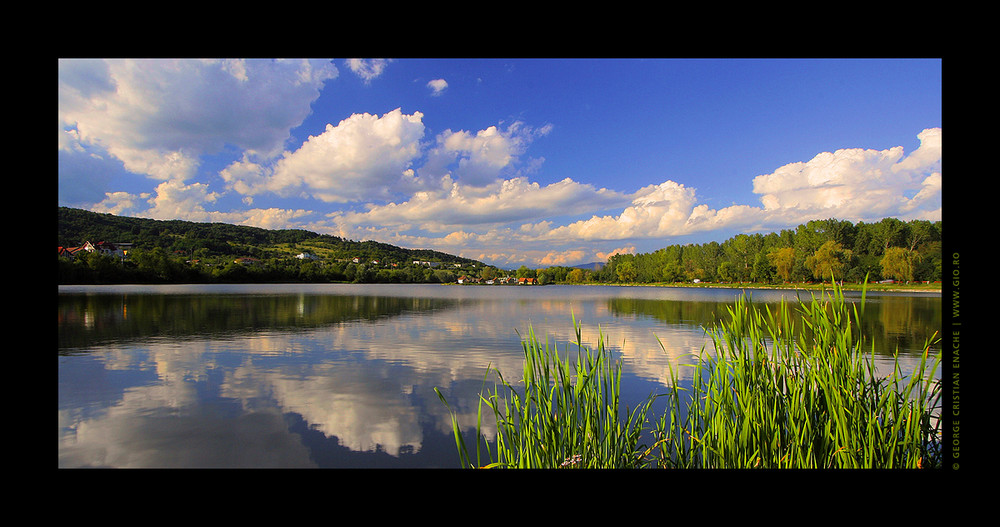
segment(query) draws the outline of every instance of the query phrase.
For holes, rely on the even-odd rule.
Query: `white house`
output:
[[[82,250],[85,250],[89,252],[99,252],[106,255],[121,257],[125,256],[132,245],[131,243],[117,244],[103,241],[95,243],[88,241],[82,246]]]

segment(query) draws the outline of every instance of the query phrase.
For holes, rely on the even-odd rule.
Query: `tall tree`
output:
[[[903,280],[908,282],[913,281],[916,268],[920,258],[919,254],[915,251],[900,247],[891,247],[886,250],[884,255],[880,262],[882,268],[883,276],[889,276],[899,280]]]
[[[772,281],[774,267],[769,262],[765,253],[761,252],[758,252],[755,257],[751,275],[751,281],[759,283],[768,283]]]
[[[905,223],[895,218],[886,218],[873,225],[872,240],[872,246],[869,247],[869,252],[878,256],[882,256],[889,247],[898,247],[905,246],[906,240],[907,227]]]
[[[731,282],[736,281],[738,277],[735,271],[734,265],[729,261],[727,260],[720,263],[717,270],[718,279],[724,282]]]
[[[789,282],[795,263],[795,249],[791,247],[782,247],[784,248],[775,249],[768,253],[768,258],[771,264],[775,267],[777,275],[785,282]]]
[[[929,242],[938,241],[939,237],[934,224],[926,220],[913,220],[908,225],[907,243],[909,250],[916,251],[921,244]]]
[[[633,255],[621,255],[626,257],[617,262],[616,268],[616,272],[618,280],[624,283],[630,283],[634,281],[636,277],[636,272],[635,259]]]
[[[830,240],[821,245],[812,256],[808,257],[805,262],[806,267],[811,270],[814,278],[825,280],[827,277],[835,280],[843,278],[842,270],[849,263],[851,256],[851,251],[845,249],[837,242]]]

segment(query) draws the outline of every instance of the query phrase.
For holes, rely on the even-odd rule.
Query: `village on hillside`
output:
[[[510,276],[506,276],[498,278],[485,280],[475,277],[462,276],[457,279],[457,284],[479,284],[492,285],[496,284],[505,285],[538,285],[539,283],[535,277],[523,277],[517,278]]]
[[[119,258],[124,261],[133,247],[133,243],[115,243],[104,241],[94,243],[87,240],[83,245],[76,247],[58,247],[58,255],[72,260],[81,252],[98,253],[107,256]],[[499,277],[489,278],[467,275],[461,275],[454,281],[460,285],[541,285],[537,277],[518,277],[506,275]],[[262,263],[261,259],[250,257],[239,257],[233,259],[233,263],[249,266],[258,265]],[[419,260],[413,260],[411,265],[432,268],[448,267],[443,263]],[[353,257],[342,261],[358,264],[370,264],[376,266],[384,266],[379,260],[372,260],[368,262],[359,257]],[[304,261],[313,261],[322,259],[308,252],[298,253],[294,258]],[[398,263],[387,263],[385,267],[398,267]],[[189,259],[186,263],[193,264],[199,261]],[[456,269],[460,269],[462,264],[452,264]]]
[[[81,246],[75,247],[58,247],[58,256],[73,259],[80,251],[91,252],[98,252],[105,255],[125,258],[132,247],[132,243],[114,243],[103,241],[95,243],[88,241]]]

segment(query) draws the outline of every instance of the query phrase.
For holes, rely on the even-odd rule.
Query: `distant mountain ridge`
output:
[[[589,263],[580,264],[571,266],[573,268],[577,268],[585,270],[600,271],[606,264],[606,262],[591,262]]]

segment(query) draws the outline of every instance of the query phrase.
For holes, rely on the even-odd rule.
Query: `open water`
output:
[[[670,365],[682,375],[703,346],[712,347],[704,331],[742,291],[734,289],[592,286],[294,285],[59,286],[58,467],[176,468],[457,468],[458,459],[448,411],[433,390],[439,388],[466,427],[475,426],[478,398],[488,366],[496,367],[509,379],[519,378],[523,365],[521,338],[530,327],[561,350],[574,341],[573,318],[582,325],[583,344],[595,350],[601,334],[614,356],[624,361],[623,404],[635,404],[667,386]],[[916,361],[926,339],[941,326],[942,308],[940,294],[868,294],[864,331],[875,341],[879,367],[891,367],[891,351],[899,350],[904,363]],[[753,291],[753,302],[774,303],[783,297],[795,301],[795,291]]]

